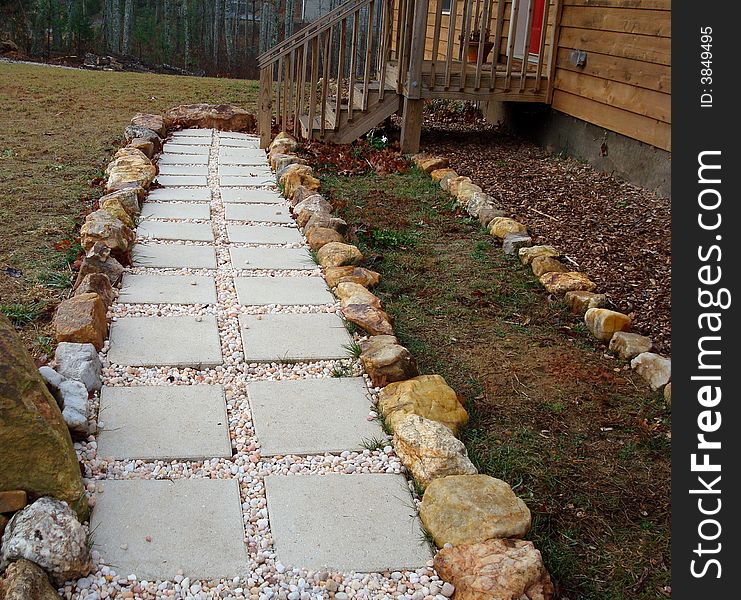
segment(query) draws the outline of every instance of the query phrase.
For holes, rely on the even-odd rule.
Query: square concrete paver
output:
[[[317,269],[318,265],[314,262],[306,249],[302,248],[279,248],[230,248],[230,253],[232,265],[235,269],[267,269],[296,270]]]
[[[95,531],[94,548],[101,553],[105,564],[112,565],[121,577],[134,574],[141,580],[172,580],[180,569],[186,576],[196,579],[221,579],[247,575],[249,571],[247,552],[244,543],[244,532],[238,484],[236,480],[203,479],[153,480],[98,480],[97,485],[104,493],[98,493],[91,521],[91,530]]]
[[[278,203],[284,205],[285,201],[276,190],[238,188],[221,188],[221,195],[222,199],[225,204],[232,203],[250,203],[273,204]]]
[[[207,177],[204,175],[163,175],[161,174],[156,177],[155,182],[162,186],[179,187],[197,186],[202,187],[208,185]]]
[[[161,203],[145,202],[142,208],[141,215],[141,219],[155,218],[164,219],[201,219],[206,220],[210,218],[210,206],[206,203],[181,203],[171,202]]]
[[[181,176],[186,175],[191,175],[208,176],[208,167],[204,164],[159,164],[159,175],[177,175]]]
[[[252,411],[257,438],[260,443],[262,454],[268,456],[294,454],[301,455],[322,454],[326,452],[338,453],[347,450],[362,450],[364,440],[384,439],[383,431],[377,421],[366,420],[372,404],[363,378],[326,378],[291,381],[258,381],[249,383],[250,406]]]
[[[191,154],[208,155],[210,152],[210,145],[190,145],[171,143],[164,143],[163,152],[167,154]]]
[[[329,305],[334,304],[335,298],[328,289],[325,280],[321,277],[236,277],[235,284],[239,303],[246,306],[281,305]]]
[[[211,143],[211,137],[201,136],[190,136],[182,135],[173,137],[166,143],[172,144],[195,145],[204,145],[209,146]]]
[[[279,313],[258,315],[240,315],[239,319],[243,342],[245,362],[300,362],[316,360],[349,358],[347,346],[352,343],[352,339],[346,329],[341,318],[334,313],[314,313],[298,314]]]
[[[176,188],[161,188],[156,190],[152,190],[146,198],[154,202],[211,202],[211,190],[207,188],[198,188],[189,190]]]
[[[238,225],[226,224],[229,241],[240,243],[267,244],[284,244],[303,243],[304,239],[300,232],[294,227],[269,226],[265,225]]]
[[[284,205],[239,204],[232,203],[225,205],[225,216],[226,220],[239,221],[245,221],[268,222],[286,224],[293,224],[294,220],[291,216],[288,207]]]
[[[275,178],[271,173],[270,175],[256,176],[253,177],[249,176],[236,176],[224,175],[220,176],[219,181],[221,186],[250,187],[275,186],[276,182]]]
[[[100,399],[100,419],[105,423],[98,436],[98,456],[119,459],[166,460],[193,460],[222,457],[231,459],[232,453],[223,387],[216,385],[158,385],[160,386],[103,387]],[[163,423],[168,425],[163,431]]]
[[[217,300],[215,282],[213,277],[186,275],[139,275],[125,274],[118,299],[122,303],[134,304],[138,303],[157,304],[215,304]]]
[[[219,175],[224,176],[238,176],[242,177],[255,176],[272,176],[272,172],[269,166],[265,165],[219,165]]]
[[[132,261],[134,266],[141,267],[164,268],[190,268],[215,269],[217,265],[215,248],[211,246],[195,246],[176,244],[136,244],[132,251]]]
[[[267,476],[265,481],[269,518],[278,560],[285,565],[314,570],[325,569],[347,572],[372,572],[422,568],[432,557],[429,546],[424,542],[421,528],[405,478],[401,475],[386,474],[328,475]]]
[[[264,155],[261,156],[256,154],[225,154],[219,156],[219,165],[239,165],[262,166],[267,165],[267,161]]]
[[[207,165],[209,160],[208,155],[184,154],[161,154],[157,162],[160,167],[167,165],[177,165],[190,164]]]
[[[184,136],[205,137],[211,137],[215,130],[208,128],[204,129],[198,128],[188,128],[173,132],[172,137]]]
[[[214,237],[211,223],[203,223],[142,221],[137,228],[136,232],[138,237],[146,239],[147,238],[170,240],[201,241],[213,241]]]
[[[229,136],[220,135],[220,147],[227,147],[250,148],[259,149],[259,139],[255,138],[237,138]]]
[[[128,366],[166,366],[203,368],[222,364],[222,357],[216,319],[212,314],[201,317],[180,316],[170,317],[126,317],[118,319],[111,324],[109,359],[111,363]]]

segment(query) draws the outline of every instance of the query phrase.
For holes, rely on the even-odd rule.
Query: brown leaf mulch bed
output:
[[[671,351],[671,223],[670,200],[597,171],[587,164],[550,155],[545,150],[528,141],[502,134],[478,120],[466,126],[460,121],[450,128],[442,120],[434,120],[435,129],[426,128],[422,140],[422,151],[447,157],[451,167],[461,175],[466,175],[501,203],[502,208],[527,225],[535,244],[552,244],[577,264],[576,269],[587,274],[610,299],[615,309],[633,316],[635,331],[651,336],[658,351],[669,355]]]

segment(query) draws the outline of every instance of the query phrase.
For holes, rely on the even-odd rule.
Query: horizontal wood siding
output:
[[[564,0],[556,59],[556,68],[552,106],[559,111],[666,150],[671,151],[671,0]],[[573,64],[572,54],[576,49],[587,53],[586,66],[578,67]]]

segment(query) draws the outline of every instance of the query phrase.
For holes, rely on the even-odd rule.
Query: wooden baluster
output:
[[[296,105],[294,129],[294,135],[299,138],[301,134],[301,129],[300,118],[303,112],[304,106],[305,80],[306,70],[306,63],[307,45],[305,41],[304,45],[299,48],[299,53],[297,63],[298,68],[296,81],[297,85],[296,98]]]
[[[314,120],[316,112],[316,91],[318,83],[319,63],[319,37],[317,36],[311,40],[311,63],[309,95],[308,120],[308,138],[313,139]]]
[[[494,45],[492,51],[492,72],[490,82],[490,91],[494,91],[497,75],[497,66],[498,66],[503,34],[503,27],[505,4],[505,0],[498,0],[495,27]]]
[[[359,30],[359,11],[356,11],[353,15],[353,22],[350,52],[350,67],[348,91],[348,121],[352,121],[354,106],[354,89],[356,76],[357,64],[358,28]]]
[[[508,42],[508,52],[505,77],[505,91],[510,91],[511,87],[511,79],[513,67],[515,45],[516,39],[516,33],[519,10],[519,0],[513,0],[511,8],[510,17],[511,27]]]
[[[441,29],[442,15],[442,4],[441,0],[434,0],[436,8],[431,53],[431,61],[428,87],[431,89],[435,89],[437,65]]]
[[[382,0],[382,15],[381,40],[378,53],[379,57],[378,71],[379,87],[379,101],[383,101],[385,90],[385,84],[387,64],[390,59],[389,53],[390,51],[390,32],[389,27],[392,17],[391,10],[393,10],[393,2],[390,0]]]
[[[367,110],[368,106],[369,90],[372,62],[373,33],[375,1],[371,0],[368,6],[368,13],[366,39],[365,61],[364,70],[363,92],[362,101],[362,110]]]
[[[271,129],[272,115],[272,79],[273,67],[270,65],[261,69],[260,76],[260,87],[259,120],[260,148],[266,148],[269,146],[272,135]]]
[[[448,41],[446,59],[445,82],[445,91],[450,88],[452,72],[452,65],[455,41],[456,24],[458,7],[458,0],[451,0],[451,13],[449,19]]]
[[[289,55],[285,55],[283,63],[283,78],[281,82],[283,89],[283,101],[282,124],[282,130],[286,131],[288,126],[287,121],[288,117],[289,95],[289,86],[290,72]]]
[[[478,92],[481,86],[482,70],[484,62],[484,48],[485,44],[488,40],[488,36],[491,0],[484,0],[484,5],[479,27],[480,35],[476,65],[475,84],[475,88]]]
[[[343,19],[341,23],[339,46],[338,69],[337,86],[334,129],[336,131],[339,127],[342,105],[344,71],[345,67],[345,48],[347,37],[347,20]]]
[[[398,71],[397,90],[398,94],[402,94],[406,76],[407,46],[408,31],[407,26],[409,6],[410,0],[401,0],[400,4],[398,24],[397,47],[397,53],[398,57],[397,64]]]
[[[550,0],[545,0],[544,5],[543,20],[539,44],[539,49],[536,70],[536,76],[534,90],[535,92],[539,92],[541,88],[541,81],[545,50],[545,44],[548,26],[548,21],[550,4]]]
[[[529,65],[529,51],[532,31],[531,31],[534,12],[534,6],[535,2],[531,0],[529,3],[526,27],[526,34],[524,42],[523,59],[520,74],[520,78],[519,93],[523,93],[525,86],[527,72]]]
[[[276,119],[279,130],[283,131],[282,114],[282,85],[283,77],[282,79],[283,56],[278,60],[277,69],[277,96],[276,115]]]
[[[468,42],[470,35],[472,32],[471,22],[472,16],[472,0],[465,0],[464,11],[461,34],[462,38],[461,44],[462,50],[461,54],[460,77],[459,89],[463,91],[466,85],[468,58]]]
[[[324,46],[324,58],[322,72],[321,106],[320,123],[320,137],[323,139],[325,135],[327,114],[327,100],[330,69],[330,54],[331,42],[334,32],[334,27],[332,27],[325,33]]]

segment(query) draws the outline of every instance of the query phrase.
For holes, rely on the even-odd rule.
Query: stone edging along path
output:
[[[666,400],[671,403],[671,359],[652,352],[653,343],[650,338],[631,332],[631,317],[622,313],[607,309],[608,299],[606,295],[595,292],[597,285],[588,278],[561,261],[562,252],[552,246],[546,245],[533,246],[526,225],[508,217],[483,190],[468,177],[458,175],[449,165],[447,159],[422,153],[413,156],[412,160],[418,168],[426,173],[454,198],[467,213],[478,220],[501,243],[505,254],[518,255],[522,264],[530,266],[534,274],[549,293],[562,298],[573,313],[584,316],[585,324],[594,338],[608,345],[609,350],[622,359],[630,361],[631,368],[645,379],[654,391],[663,388]]]

